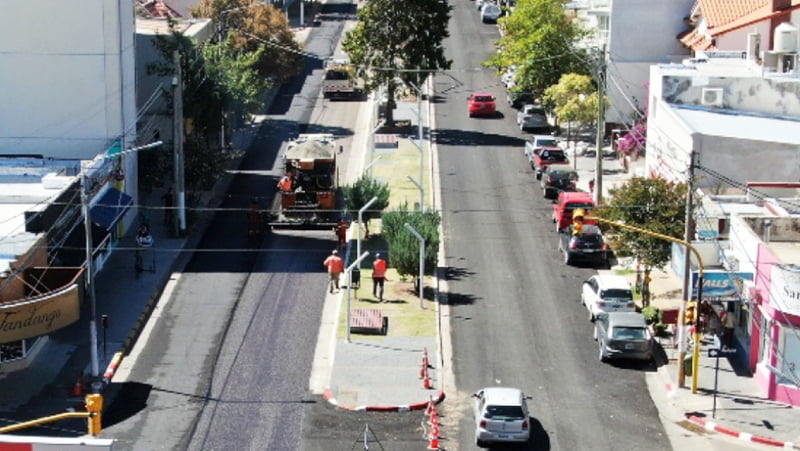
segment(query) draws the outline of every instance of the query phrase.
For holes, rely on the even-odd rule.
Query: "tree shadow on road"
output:
[[[465,146],[484,146],[507,147],[518,147],[521,149],[525,144],[525,140],[519,137],[461,130],[451,129],[437,129],[435,133],[435,141],[440,145]]]

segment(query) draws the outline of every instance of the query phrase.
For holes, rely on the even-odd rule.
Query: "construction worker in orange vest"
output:
[[[339,278],[344,269],[344,263],[342,258],[338,256],[338,252],[335,248],[322,264],[328,268],[329,278],[329,292],[334,294],[334,288],[339,291]]]
[[[343,248],[346,243],[346,239],[347,233],[349,226],[347,222],[342,218],[341,218],[335,226],[334,230],[337,236],[338,242],[338,246]]]
[[[373,271],[372,275],[373,283],[373,296],[378,298],[383,303],[384,285],[386,274],[386,261],[382,259],[380,253],[376,253],[373,263]]]
[[[293,183],[292,178],[292,174],[288,171],[280,180],[277,185],[278,189],[285,193],[289,193],[293,191],[292,187]]]

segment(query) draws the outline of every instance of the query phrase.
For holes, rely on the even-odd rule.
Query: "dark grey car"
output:
[[[610,312],[597,315],[594,328],[594,338],[598,343],[599,351],[598,358],[604,362],[610,359],[629,359],[649,361],[653,360],[653,347],[652,338],[642,314],[637,312]]]

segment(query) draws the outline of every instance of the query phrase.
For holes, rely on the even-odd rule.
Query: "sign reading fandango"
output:
[[[778,310],[791,315],[800,316],[800,266],[790,265],[779,265],[777,264],[772,266],[771,271],[770,298],[770,305]]]
[[[76,322],[80,316],[79,288],[77,284],[72,284],[61,290],[49,293],[42,297],[26,299],[25,301],[11,304],[0,305],[0,343],[6,343],[46,335]]]

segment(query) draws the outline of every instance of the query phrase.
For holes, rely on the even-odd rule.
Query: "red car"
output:
[[[468,103],[469,117],[480,116],[494,116],[496,113],[496,107],[495,98],[493,95],[486,93],[473,93],[468,98]]]

